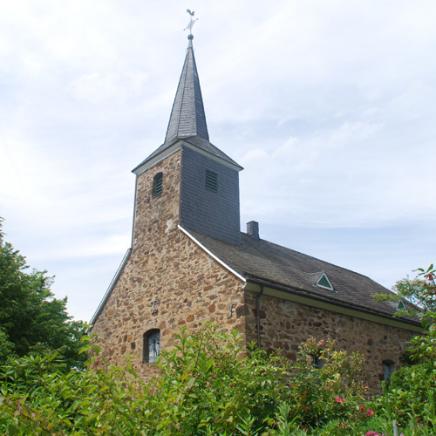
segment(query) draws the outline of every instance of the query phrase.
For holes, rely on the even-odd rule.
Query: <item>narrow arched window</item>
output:
[[[158,197],[162,194],[163,188],[163,174],[164,173],[160,172],[156,174],[155,175],[153,179],[152,194],[153,197]]]
[[[383,379],[386,381],[388,381],[394,371],[394,362],[390,360],[384,360],[383,363]]]
[[[313,362],[313,367],[319,369],[323,368],[325,362],[317,355],[313,355],[315,356],[312,356]]]
[[[152,329],[144,333],[143,340],[143,362],[150,363],[154,363],[157,359],[160,353],[160,329]]]

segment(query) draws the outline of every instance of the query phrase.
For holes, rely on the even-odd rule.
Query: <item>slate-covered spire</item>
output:
[[[178,138],[184,138],[196,136],[204,139],[208,141],[209,138],[200,85],[199,78],[195,61],[193,46],[192,42],[193,38],[192,33],[188,37],[189,42],[183,67],[174,101],[166,134],[165,143],[171,142]]]

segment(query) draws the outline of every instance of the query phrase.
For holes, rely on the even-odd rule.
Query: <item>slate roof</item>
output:
[[[201,91],[192,42],[193,35],[188,35],[189,43],[177,90],[174,101],[167,130],[165,141],[167,143],[172,141],[176,138],[182,138],[194,136],[198,136],[208,141],[209,137]]]
[[[203,245],[231,268],[245,278],[254,281],[259,280],[267,285],[281,287],[300,295],[307,296],[365,311],[391,317],[397,308],[392,303],[375,301],[374,294],[381,292],[392,292],[366,276],[262,239],[256,239],[242,232],[240,245],[234,245],[194,232],[189,232]],[[334,292],[317,287],[316,283],[322,272],[326,273],[334,288]],[[401,319],[406,322],[417,324],[416,320]]]
[[[188,35],[189,42],[171,113],[166,133],[165,142],[161,145],[143,161],[133,169],[133,172],[182,140],[236,167],[241,170],[241,166],[209,141],[209,137],[198,72],[197,70],[192,42],[193,35]]]
[[[230,164],[236,167],[240,170],[244,168],[217,147],[211,143],[209,141],[197,136],[193,137],[183,138],[183,142],[190,144],[199,149]],[[145,159],[132,170],[133,172],[137,169],[168,149],[174,146],[178,142],[181,140],[177,139],[170,143],[165,143],[160,146]]]

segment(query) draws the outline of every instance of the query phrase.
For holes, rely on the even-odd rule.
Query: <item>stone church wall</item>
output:
[[[350,351],[357,351],[363,354],[366,361],[365,366],[369,388],[372,393],[380,389],[380,380],[383,380],[383,360],[390,360],[394,362],[396,369],[400,364],[400,357],[404,353],[407,342],[415,333],[399,328],[380,324],[362,319],[340,314],[269,296],[263,295],[260,299],[260,341],[263,348],[274,350],[282,352],[291,359],[295,359],[298,346],[308,338],[312,336],[319,340],[330,338],[335,340],[339,349]],[[246,328],[247,342],[257,340],[256,308],[255,293],[246,292],[246,315],[247,324]]]
[[[161,350],[166,349],[174,344],[175,336],[183,325],[194,330],[208,320],[215,321],[229,330],[236,328],[243,332],[245,328],[242,282],[221,266],[177,228],[179,195],[180,155],[179,151],[138,177],[133,251],[106,304],[95,322],[92,331],[102,348],[101,360],[121,364],[129,358],[145,376],[154,371],[152,364],[142,363],[143,343],[143,334],[150,329],[159,328],[161,333]],[[164,188],[161,198],[151,198],[152,177],[160,170],[164,175]]]

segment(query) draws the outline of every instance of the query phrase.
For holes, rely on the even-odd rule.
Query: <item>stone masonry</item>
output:
[[[380,380],[383,380],[383,360],[393,361],[396,368],[401,364],[400,360],[408,341],[414,334],[407,330],[353,317],[268,296],[261,296],[259,306],[260,328],[260,343],[263,348],[279,351],[291,359],[295,359],[299,344],[311,336],[317,339],[335,339],[338,349],[361,352],[365,359],[365,370],[370,391],[377,391],[380,387]],[[247,318],[246,323],[246,341],[257,341],[256,303],[254,294],[247,292],[245,297]]]
[[[207,320],[215,321],[230,330],[236,328],[243,333],[245,328],[243,305],[243,283],[227,271],[185,235],[178,227],[181,152],[179,151],[140,175],[137,181],[136,212],[134,220],[133,249],[125,267],[101,313],[94,324],[92,331],[102,349],[102,358],[112,363],[121,364],[129,357],[139,370],[145,374],[153,371],[153,364],[142,363],[143,334],[150,329],[157,328],[161,330],[161,348],[166,349],[174,343],[175,336],[182,326],[195,330]],[[164,188],[161,197],[152,199],[151,190],[153,175],[160,171],[164,173]]]

